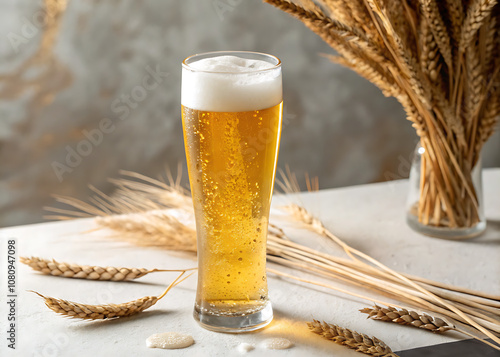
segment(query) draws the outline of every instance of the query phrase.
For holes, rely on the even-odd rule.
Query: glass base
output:
[[[225,316],[209,314],[202,311],[196,305],[193,313],[194,317],[203,328],[213,331],[229,333],[240,333],[254,331],[262,328],[268,325],[273,320],[273,313],[271,303],[267,302],[265,306],[260,310],[249,314],[238,316]]]
[[[418,221],[418,218],[410,212],[407,216],[407,225],[415,231],[422,234],[429,236],[443,239],[456,240],[463,240],[472,238],[476,237],[480,235],[485,231],[486,227],[486,222],[482,221],[476,224],[475,226],[467,228],[454,228],[438,227],[424,224]]]

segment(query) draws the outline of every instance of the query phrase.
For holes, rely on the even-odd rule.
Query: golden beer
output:
[[[194,314],[204,327],[217,330],[230,331],[252,330],[268,323],[272,318],[272,311],[268,298],[266,271],[266,244],[269,214],[275,174],[281,128],[282,100],[270,107],[241,111],[222,111],[194,109],[184,104],[183,94],[182,116],[185,146],[198,236],[198,287]],[[242,108],[248,106],[246,100]]]
[[[201,309],[207,304],[220,308],[222,314],[230,314],[235,303],[239,304],[238,308],[247,312],[252,309],[259,309],[267,300],[267,288],[265,268],[267,227],[278,150],[281,121],[281,103],[271,108],[256,111],[231,113],[205,112],[182,107],[183,116],[184,134],[193,198],[201,244],[198,248],[199,256],[199,280],[197,304]]]

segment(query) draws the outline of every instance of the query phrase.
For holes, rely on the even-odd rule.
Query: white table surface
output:
[[[65,222],[54,222],[1,229],[0,285],[1,356],[238,356],[237,346],[244,341],[257,346],[248,356],[361,356],[309,332],[304,322],[313,318],[327,321],[381,338],[395,351],[462,339],[459,334],[438,335],[408,327],[368,320],[358,310],[371,304],[362,300],[328,290],[299,284],[269,276],[270,294],[276,317],[269,327],[259,332],[239,335],[210,332],[199,327],[192,316],[196,279],[192,277],[174,289],[151,309],[133,317],[115,320],[90,322],[66,319],[47,309],[40,298],[25,290],[36,290],[46,295],[89,304],[126,302],[143,296],[160,294],[177,273],[161,273],[151,274],[134,282],[121,283],[68,279],[42,275],[19,263],[17,281],[18,294],[17,348],[15,352],[6,348],[5,332],[7,319],[6,293],[6,238],[17,238],[18,256],[36,256],[80,264],[173,269],[196,266],[195,259],[152,248],[142,248],[108,238],[109,232],[101,231],[85,234],[81,233],[96,227],[90,218]],[[414,233],[405,223],[405,203],[408,184],[405,180],[299,194],[299,200],[325,223],[328,228],[352,246],[370,255],[396,270],[473,289],[500,294],[500,169],[489,169],[484,172],[485,209],[488,222],[487,232],[477,239],[459,242],[434,239]],[[145,341],[152,333],[176,331],[190,333],[197,343],[184,350],[146,349]],[[294,240],[325,251],[337,252],[338,248],[305,230],[290,228],[286,231]],[[272,351],[263,349],[260,345],[268,337],[285,337],[294,342],[296,347],[288,350]],[[276,205],[291,197],[274,199]],[[304,272],[296,275],[307,276]]]

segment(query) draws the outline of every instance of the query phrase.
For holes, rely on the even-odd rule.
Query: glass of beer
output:
[[[200,54],[189,57],[182,62],[182,117],[185,147],[196,222],[198,250],[198,282],[194,316],[204,328],[222,332],[242,332],[256,330],[270,323],[273,316],[271,304],[269,300],[266,273],[266,245],[269,215],[278,155],[282,117],[282,80],[280,60],[273,56],[260,53],[237,51],[226,51]]]

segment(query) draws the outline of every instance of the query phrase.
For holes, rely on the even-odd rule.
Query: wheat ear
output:
[[[493,7],[497,4],[497,0],[476,0],[472,2],[468,11],[462,27],[461,36],[459,44],[459,49],[462,54],[470,43],[471,43],[480,27],[484,24],[485,19],[491,14]]]
[[[47,307],[57,313],[72,318],[76,318],[86,320],[100,320],[131,316],[141,312],[149,308],[154,305],[170,291],[174,287],[192,275],[192,273],[181,280],[181,277],[185,274],[184,270],[166,289],[160,296],[148,296],[135,300],[119,304],[93,305],[84,304],[45,296],[35,291],[31,291],[43,298]]]
[[[417,313],[417,312],[405,309],[400,309],[390,306],[386,308],[375,305],[371,308],[365,308],[358,311],[370,315],[367,317],[374,320],[378,320],[397,323],[403,325],[409,325],[431,331],[437,333],[441,333],[455,328],[442,319],[425,314]]]
[[[192,270],[197,268],[181,270],[147,269],[143,268],[106,267],[82,265],[59,262],[55,260],[50,260],[37,257],[20,257],[21,262],[31,267],[33,270],[38,271],[46,275],[58,276],[62,277],[106,281],[127,281],[137,279],[154,272],[180,272]]]
[[[363,61],[380,71],[384,78],[390,85],[394,82],[392,77],[390,77],[387,68],[393,67],[392,63],[387,59],[383,48],[379,47],[373,40],[360,31],[336,20],[329,18],[324,14],[310,11],[287,0],[263,0],[266,2],[300,20],[310,29],[323,39],[329,45],[343,56],[353,61]]]
[[[437,317],[430,316],[426,314],[422,314],[406,309],[398,309],[389,305],[386,309],[376,305],[372,308],[365,308],[358,311],[368,314],[368,318],[375,320],[397,323],[403,325],[407,325],[420,328],[437,333],[441,333],[449,330],[453,330],[478,340],[488,345],[493,348],[498,349],[498,347],[492,343],[455,326]]]
[[[329,324],[325,322],[322,323],[316,319],[311,322],[308,322],[309,329],[314,333],[318,334],[327,339],[339,344],[355,350],[362,353],[373,356],[379,356],[390,357],[397,356],[384,342],[375,337],[371,337],[333,324]]]
[[[450,73],[453,66],[453,61],[451,43],[447,28],[440,14],[437,2],[432,0],[420,0],[422,10],[425,16],[428,21],[431,31],[443,57],[450,70]]]
[[[464,15],[463,7],[462,3],[455,0],[445,0],[446,7],[448,14],[448,20],[451,25],[452,41],[453,45],[457,45],[460,40],[461,29],[463,21]]]

